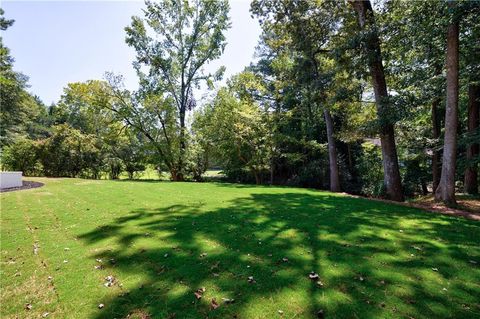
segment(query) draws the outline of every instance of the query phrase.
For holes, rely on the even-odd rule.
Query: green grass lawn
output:
[[[1,194],[1,318],[40,318],[48,311],[48,318],[246,318],[319,318],[317,312],[323,309],[325,318],[480,318],[480,223],[372,201],[312,190],[281,187],[262,187],[216,183],[185,183],[64,179],[39,179],[45,187]],[[194,293],[203,286],[206,290],[198,301]],[[319,281],[308,279],[311,270],[318,274]],[[105,286],[107,275],[114,278],[111,288]],[[213,310],[212,299],[220,306]],[[31,310],[25,309],[26,304],[31,304]],[[235,300],[226,303],[223,298]]]

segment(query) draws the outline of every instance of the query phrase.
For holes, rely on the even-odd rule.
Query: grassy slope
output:
[[[423,212],[413,209],[304,189],[232,185],[228,184],[110,181],[94,181],[74,179],[47,179],[43,188],[1,194],[1,318],[39,318],[45,312],[50,312],[49,318],[122,318],[133,313],[133,318],[148,314],[155,318],[167,318],[175,313],[177,318],[278,318],[282,309],[284,318],[316,318],[316,312],[323,308],[327,318],[478,318],[480,314],[480,223]],[[106,275],[114,275],[119,283],[107,289],[103,284]],[[313,270],[318,273],[324,286],[320,286],[308,279],[308,273]],[[196,302],[193,291],[206,286],[204,297]],[[222,304],[218,309],[209,309],[212,297]],[[106,269],[93,269],[100,257]],[[222,298],[235,298],[235,303],[227,305],[222,303]],[[35,240],[39,246],[38,254],[32,253]],[[26,302],[34,305],[30,311],[23,308]],[[256,283],[248,283],[247,276],[254,276]],[[96,309],[99,303],[106,304],[103,310]],[[287,256],[288,262],[280,261]]]

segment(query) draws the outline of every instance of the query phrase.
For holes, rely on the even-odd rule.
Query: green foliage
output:
[[[242,73],[232,79],[230,89],[224,88],[220,89],[212,104],[206,106],[204,110],[197,113],[195,127],[196,131],[205,139],[214,156],[219,159],[226,174],[232,177],[245,168],[255,179],[257,183],[261,182],[263,172],[269,169],[271,158],[272,140],[268,125],[268,113],[263,112],[246,91],[238,88],[245,88],[252,83],[246,73]]]
[[[0,147],[14,143],[16,138],[36,137],[44,135],[46,130],[43,126],[42,120],[45,118],[46,112],[44,105],[40,100],[26,91],[27,87],[28,77],[23,74],[13,70],[14,59],[10,54],[10,50],[4,46],[2,37],[0,35],[0,136]],[[0,30],[4,31],[13,24],[14,20],[8,20],[3,16],[4,11],[0,8]]]
[[[220,56],[226,44],[224,33],[229,26],[228,10],[229,6],[227,0],[197,0],[193,1],[165,0],[160,2],[146,1],[145,18],[133,17],[131,25],[125,29],[127,34],[126,42],[136,50],[137,55],[134,64],[140,80],[141,89],[135,98],[129,98],[124,91],[116,95],[122,99],[115,109],[133,127],[144,134],[157,152],[159,165],[167,167],[173,180],[183,180],[186,173],[187,134],[186,113],[194,108],[196,103],[192,92],[204,81],[211,87],[213,81],[221,78],[224,68],[220,68],[215,74],[206,74],[203,70],[204,65]],[[117,88],[115,80],[110,82]]]
[[[63,124],[53,127],[52,136],[40,142],[39,147],[39,159],[43,167],[44,174],[47,176],[57,176],[72,177],[83,176],[97,178],[99,174],[101,166],[101,152],[99,147],[97,138],[92,135],[83,134],[78,130],[67,125]]]
[[[383,173],[381,155],[381,150],[379,146],[374,144],[370,142],[366,142],[362,144],[362,154],[359,158],[356,167],[359,172],[361,172],[362,185],[362,193],[374,196],[380,196],[384,195],[385,191],[383,181]]]
[[[59,102],[50,110],[51,114],[54,118],[56,124],[65,123],[85,134],[94,134],[98,136],[106,136],[112,128],[111,125],[115,118],[113,112],[110,110],[112,102],[112,94],[110,88],[106,82],[95,80],[90,80],[85,82],[77,82],[68,84]]]
[[[4,148],[2,154],[2,167],[4,170],[17,171],[22,171],[24,176],[30,176],[38,174],[40,170],[38,160],[38,148],[37,143],[29,139],[19,138],[12,144]]]

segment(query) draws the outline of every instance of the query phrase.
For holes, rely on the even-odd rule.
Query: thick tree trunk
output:
[[[443,201],[448,206],[456,206],[455,191],[455,173],[457,145],[458,109],[459,79],[458,81],[459,67],[459,25],[458,21],[454,21],[448,26],[447,37],[446,68],[447,66],[446,81],[447,83],[446,94],[445,132],[441,176],[440,182],[435,193],[435,199]],[[449,4],[450,8],[455,5],[452,1]]]
[[[186,107],[184,106],[183,105],[180,111],[180,149],[178,163],[178,169],[176,173],[175,180],[173,177],[172,180],[177,181],[183,181],[184,179],[184,160],[186,152],[186,140],[185,132],[186,130],[185,123]]]
[[[397,201],[402,201],[404,200],[395,141],[394,130],[394,125],[388,120],[390,108],[389,107],[388,95],[378,34],[376,33],[372,7],[370,1],[354,0],[350,0],[357,13],[359,24],[362,29],[368,29],[365,41],[368,59],[368,64],[372,79],[377,110],[377,115],[381,126],[380,131],[380,135],[382,151],[382,157],[384,173],[384,183],[386,187],[387,194],[390,199]]]
[[[434,194],[436,190],[440,181],[440,164],[439,166],[441,156],[438,150],[434,149],[432,156],[432,179],[433,183],[432,190]],[[432,118],[432,137],[437,141],[440,137],[440,125],[438,115],[438,106],[440,102],[437,98],[432,103],[432,108],[431,112]]]
[[[480,114],[480,85],[476,84],[470,84],[468,91],[469,100],[468,109],[468,132],[471,133],[475,132],[479,128]],[[479,190],[478,179],[478,164],[474,165],[469,165],[465,172],[465,178],[464,182],[465,186],[465,192],[471,194],[478,194]],[[466,154],[467,161],[471,161],[478,156],[480,147],[479,143],[475,143],[468,146]]]
[[[339,170],[338,167],[337,152],[334,139],[333,132],[333,122],[329,110],[325,108],[324,114],[326,125],[327,136],[328,144],[329,162],[330,176],[330,190],[333,192],[339,192],[340,190]]]

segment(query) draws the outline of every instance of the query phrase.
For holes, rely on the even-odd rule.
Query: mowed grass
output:
[[[322,318],[318,313],[322,309],[325,318],[480,318],[480,223],[372,201],[312,190],[281,187],[262,187],[215,183],[187,183],[84,180],[78,179],[39,179],[45,187],[1,194],[1,318],[41,318],[47,311],[49,318]],[[193,293],[202,286],[206,289],[199,301]],[[318,274],[320,282],[309,279],[311,270]],[[111,287],[104,286],[109,275],[115,278]],[[213,310],[212,299],[220,306]],[[31,310],[25,309],[25,304],[31,304]],[[228,304],[223,298],[235,300]]]

